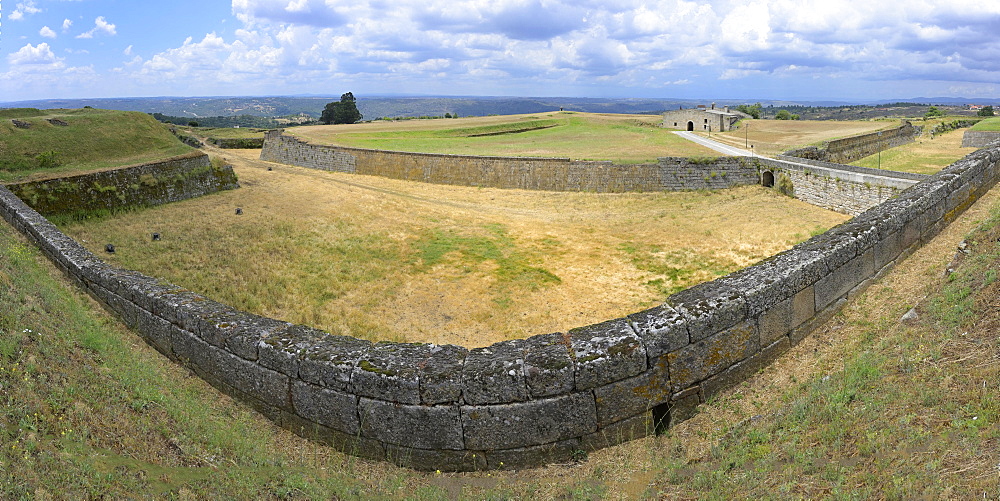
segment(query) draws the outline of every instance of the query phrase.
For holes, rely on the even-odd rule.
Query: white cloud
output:
[[[128,56],[132,55],[133,49],[133,45],[129,45],[123,52],[124,55]]]
[[[65,32],[69,30],[73,23],[72,21],[68,19],[64,19],[64,20],[62,24],[62,30]]]
[[[9,14],[8,18],[13,21],[23,20],[25,16],[42,12],[42,9],[38,8],[34,0],[29,0],[29,1],[17,4],[14,10]]]
[[[93,38],[97,34],[101,33],[112,36],[117,34],[116,25],[107,22],[103,16],[95,18],[95,25],[92,29],[77,36],[78,39],[88,39]]]
[[[56,38],[57,36],[56,32],[51,29],[47,26],[44,26],[40,29],[39,34],[40,36],[48,38]]]
[[[61,67],[63,59],[56,57],[48,44],[43,42],[35,46],[29,43],[14,53],[8,54],[7,58],[8,62],[11,66],[56,66]]]

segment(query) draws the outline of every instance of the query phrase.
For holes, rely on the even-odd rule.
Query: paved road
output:
[[[742,149],[731,146],[697,135],[692,132],[684,131],[675,131],[674,133],[686,139],[697,143],[729,156],[752,156],[752,152],[747,150]]]

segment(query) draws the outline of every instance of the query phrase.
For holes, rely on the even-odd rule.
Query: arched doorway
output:
[[[687,124],[687,131],[693,131],[694,129],[694,123],[693,121],[689,121]]]
[[[761,185],[765,187],[773,187],[775,180],[773,172],[769,171],[764,171],[761,175]]]

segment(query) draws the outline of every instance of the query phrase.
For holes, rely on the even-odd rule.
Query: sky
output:
[[[622,97],[697,99],[888,101],[919,97],[968,97],[972,101],[1000,101],[1000,0],[835,0],[713,1],[651,0],[179,0],[0,0],[0,102],[38,99],[165,96],[338,95],[350,91],[358,97],[384,95]]]

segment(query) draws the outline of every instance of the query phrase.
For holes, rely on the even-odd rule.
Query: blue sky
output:
[[[360,97],[379,94],[488,95],[819,100],[891,100],[918,97],[967,97],[974,101],[1000,101],[1000,0],[901,1],[781,0],[772,1],[442,0],[176,0],[149,2],[118,0],[0,0],[0,102],[32,99],[102,97],[339,94],[350,90]]]

